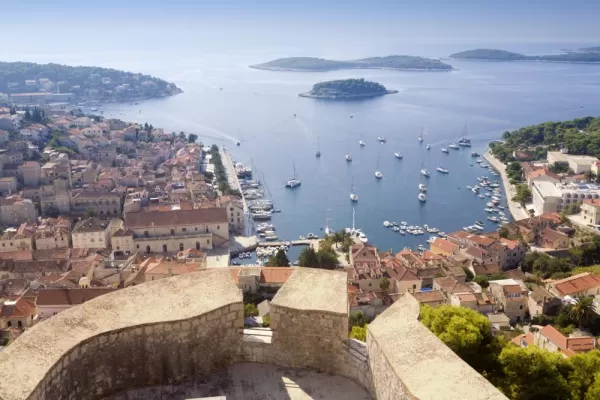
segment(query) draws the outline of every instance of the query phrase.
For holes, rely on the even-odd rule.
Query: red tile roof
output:
[[[15,304],[13,305],[0,304],[0,318],[26,318],[32,316],[35,312],[35,304],[29,300],[18,298]]]
[[[533,346],[534,344],[534,336],[531,332],[526,334],[522,334],[517,336],[511,340],[512,342],[518,346],[522,345],[523,338],[527,346]]]
[[[578,274],[571,277],[556,281],[551,284],[560,294],[564,296],[577,293],[596,287],[600,286],[600,277],[595,276],[588,272]]]
[[[100,296],[118,290],[113,288],[71,288],[67,289],[59,288],[54,289],[43,289],[39,291],[37,302],[38,306],[69,305],[78,305]]]
[[[590,336],[578,337],[573,337],[567,338],[559,331],[549,324],[540,330],[540,334],[544,336],[563,351],[570,350],[573,352],[581,352],[591,350],[595,348],[595,338]],[[570,355],[570,351],[565,354]]]
[[[505,238],[501,238],[500,241],[503,244],[507,246],[510,250],[514,250],[515,248],[519,246],[519,242],[514,240],[510,240]]]
[[[410,293],[419,303],[424,304],[435,302],[445,302],[445,298],[442,292],[438,290],[431,290],[433,291],[419,292]]]
[[[473,235],[468,237],[469,242],[475,243],[480,246],[487,247],[491,246],[496,241],[493,239],[488,237],[476,235]]]
[[[459,246],[455,244],[441,238],[436,238],[431,245],[436,247],[440,249],[441,251],[454,254],[455,253],[459,250]]]
[[[585,202],[584,203],[595,207],[598,208],[600,207],[600,199],[587,199],[583,201]]]

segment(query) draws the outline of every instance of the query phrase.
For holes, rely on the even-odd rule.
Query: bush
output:
[[[251,303],[249,304],[245,304],[244,309],[244,317],[251,317],[258,316],[259,312],[257,306]]]

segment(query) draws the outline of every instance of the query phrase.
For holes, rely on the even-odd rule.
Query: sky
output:
[[[477,0],[264,0],[51,0],[0,0],[1,19],[0,30],[11,33],[0,47],[0,58],[7,60],[21,59],[61,52],[66,48],[78,48],[85,52],[103,52],[185,54],[196,51],[251,51],[256,48],[285,48],[310,55],[366,55],[370,50],[397,49],[414,52],[418,44],[431,46],[448,44],[465,45],[547,43],[569,43],[600,44],[600,25],[595,21],[600,13],[600,1],[586,0],[507,0],[499,1]]]

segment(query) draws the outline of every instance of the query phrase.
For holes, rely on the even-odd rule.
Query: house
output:
[[[81,117],[77,118],[72,121],[72,125],[74,125],[79,128],[84,128],[89,127],[92,125],[92,121],[91,118],[87,117]]]
[[[446,299],[444,295],[441,291],[437,290],[431,290],[427,291],[423,291],[408,293],[405,295],[414,297],[421,305],[427,305],[434,308],[442,305],[446,304]]]
[[[229,228],[232,234],[243,235],[245,231],[245,223],[244,225],[245,218],[242,200],[235,196],[223,196],[220,200],[220,206],[226,208],[229,221]]]
[[[560,182],[560,177],[556,174],[552,172],[547,168],[541,168],[532,171],[526,174],[526,181],[528,186],[532,186],[534,180],[539,181],[543,181],[555,183]]]
[[[492,326],[492,328],[499,330],[510,329],[510,318],[504,313],[500,312],[497,312],[493,313],[489,313],[486,315]]]
[[[16,176],[10,176],[8,177],[4,177],[0,178],[0,194],[6,196],[13,194],[17,192],[18,182]]]
[[[452,306],[469,308],[482,314],[493,313],[494,309],[494,304],[488,293],[483,292],[481,293],[453,293],[449,295],[449,299]]]
[[[499,257],[497,254],[493,254],[479,247],[470,246],[465,249],[461,249],[461,254],[467,258],[481,265],[488,264],[497,264],[499,261]]]
[[[350,251],[350,265],[354,268],[359,268],[378,269],[381,265],[380,260],[377,249],[375,246],[364,243],[360,243],[351,246]]]
[[[7,226],[12,226],[19,225],[25,222],[34,222],[38,216],[36,207],[31,200],[23,198],[17,195],[12,195],[4,198],[0,198],[0,224]],[[2,180],[7,178],[1,178]]]
[[[390,280],[391,285],[390,290],[394,293],[400,294],[409,292],[421,291],[422,281],[415,270],[407,268],[401,265],[394,265],[394,261],[399,262],[396,260],[383,260],[382,264],[386,273],[386,277]]]
[[[40,164],[36,161],[25,161],[20,167],[19,171],[19,175],[21,178],[24,186],[36,187],[40,185],[41,175],[41,168]]]
[[[470,293],[474,292],[473,288],[467,284],[459,281],[452,277],[442,277],[438,278],[433,278],[433,290],[439,290],[447,296],[454,293]]]
[[[239,268],[229,268],[237,287],[245,293],[261,293],[274,295],[277,291],[287,280],[296,268],[290,267],[241,267]]]
[[[581,205],[581,210],[580,215],[583,220],[586,224],[596,225],[600,225],[600,199],[585,199]]]
[[[468,269],[472,272],[474,276],[487,275],[491,275],[500,273],[501,271],[499,264],[480,264],[472,260]]]
[[[436,238],[430,245],[430,251],[435,254],[443,255],[444,256],[451,257],[459,253],[459,246],[456,244],[441,238]]]
[[[49,288],[47,289],[40,289],[38,294],[37,303],[38,311],[40,318],[48,318],[60,312],[81,304],[85,302],[96,298],[105,294],[111,293],[119,289],[109,288]]]
[[[546,289],[542,287],[538,287],[529,293],[528,300],[528,307],[531,318],[538,315],[551,315],[549,316],[557,315],[559,310],[562,305],[562,301],[553,295]]]
[[[49,218],[43,219],[37,228],[34,237],[36,249],[41,250],[45,250],[59,248],[69,248],[71,222],[66,218],[60,217],[58,218]]]
[[[570,357],[578,353],[586,352],[596,348],[596,339],[590,336],[566,337],[559,331],[551,325],[545,326],[534,334],[534,344],[538,347],[543,348],[551,352],[560,353],[566,357]]]
[[[194,262],[190,262],[170,261],[162,259],[155,261],[151,258],[142,263],[143,267],[146,263],[145,274],[145,282],[167,278],[173,276],[182,275],[199,271],[205,269],[205,267],[202,263]]]
[[[109,225],[108,221],[102,220],[95,218],[88,218],[77,223],[72,231],[72,240],[73,248],[110,248],[109,233]]]
[[[72,193],[70,204],[71,204],[71,212],[77,214],[84,214],[87,209],[95,209],[98,214],[101,218],[113,216],[120,216],[122,212],[121,203],[121,197],[118,193],[112,192],[108,192],[104,190],[79,190]]]
[[[545,248],[557,249],[561,249],[568,248],[570,244],[570,240],[568,236],[562,233],[549,228],[546,228],[541,231],[540,236],[540,245]]]
[[[512,343],[520,347],[524,348],[535,345],[534,340],[535,342],[535,337],[533,333],[529,333],[525,334],[521,334],[515,337],[511,340]]]
[[[0,305],[0,329],[13,328],[19,328],[24,329],[33,326],[34,321],[37,311],[34,298],[32,299],[21,297],[6,299]]]
[[[492,295],[497,306],[501,306],[502,310],[509,318],[512,323],[522,322],[524,320],[527,310],[527,289],[523,282],[510,279],[505,279],[501,280],[489,281],[489,290]]]
[[[582,296],[595,296],[600,294],[600,277],[594,275],[588,272],[585,272],[566,278],[549,283],[547,286],[548,291],[563,300],[567,295],[572,298]]]
[[[523,259],[527,250],[526,246],[519,241],[504,238],[500,238],[499,242],[504,246],[503,253],[504,251],[503,257],[501,257],[501,262],[500,266],[502,270],[508,270],[513,269],[519,265]]]
[[[35,225],[27,223],[23,223],[17,228],[7,228],[4,233],[0,237],[0,252],[8,252],[32,250],[33,248],[35,229]]]

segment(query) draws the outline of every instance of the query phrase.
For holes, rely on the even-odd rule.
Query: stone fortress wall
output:
[[[244,333],[242,296],[228,270],[210,270],[151,282],[108,294],[58,314],[30,329],[0,354],[0,400],[100,399],[132,388],[174,383],[210,373],[230,365],[245,362],[259,362],[294,368],[309,368],[350,378],[363,386],[377,399],[439,399],[442,392],[444,399],[506,399],[494,387],[461,360],[418,321],[418,303],[408,295],[398,301],[369,326],[367,344],[347,338],[346,273],[301,268],[297,268],[271,303],[271,329]]]

